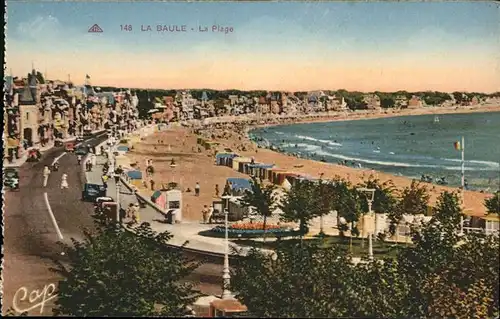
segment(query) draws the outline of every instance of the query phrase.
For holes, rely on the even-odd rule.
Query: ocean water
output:
[[[455,149],[453,143],[465,137],[465,177],[469,189],[482,190],[492,192],[498,189],[500,181],[500,112],[453,114],[437,115],[428,115],[320,123],[284,125],[272,127],[255,129],[250,132],[250,137],[261,144],[272,145],[282,152],[298,154],[302,157],[334,163],[347,160],[349,166],[360,166],[394,174],[419,179],[424,174],[432,177],[435,181],[443,177],[449,186],[459,186],[461,182],[461,152]]]

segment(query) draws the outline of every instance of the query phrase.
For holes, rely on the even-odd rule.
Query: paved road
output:
[[[91,204],[83,205],[80,201],[83,174],[77,164],[75,155],[65,155],[59,160],[61,165],[59,172],[53,172],[49,178],[47,187],[43,187],[43,180],[42,171],[45,166],[50,166],[55,158],[65,152],[61,147],[52,149],[43,154],[41,161],[34,163],[26,163],[20,167],[20,190],[16,192],[7,191],[5,195],[4,218],[4,251],[5,257],[3,278],[4,282],[4,312],[11,306],[15,291],[23,286],[34,289],[40,289],[58,278],[47,269],[53,265],[49,258],[59,258],[60,249],[57,243],[58,239],[44,200],[44,191],[47,193],[58,224],[66,240],[73,235],[78,237],[81,226],[93,226],[89,213],[92,208]],[[60,180],[62,172],[67,172],[70,187],[61,197]],[[105,135],[101,135],[90,140],[85,144],[96,145],[107,139]]]
[[[204,294],[220,295],[222,292],[222,272],[223,258],[213,258],[205,259],[196,254],[185,253],[186,257],[198,260],[203,259],[204,263],[202,266],[195,270],[193,274],[185,280],[195,283],[197,288]],[[157,227],[158,223],[154,221],[163,217],[155,210],[149,206],[140,209],[140,215],[141,221],[146,221],[152,224],[152,228],[157,231],[172,230],[171,228],[163,229],[166,227]],[[86,180],[91,183],[102,184],[101,175],[103,165],[106,161],[104,156],[97,156],[97,166],[90,172],[86,172]],[[129,191],[124,185],[120,190],[120,202],[123,208],[127,208],[128,204],[137,202],[136,196]],[[114,179],[109,179],[108,182],[107,196],[116,198],[116,187]]]

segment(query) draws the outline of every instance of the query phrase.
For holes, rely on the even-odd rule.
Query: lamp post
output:
[[[375,226],[374,224],[375,230],[374,230],[376,233],[377,229],[377,223],[376,216],[372,211],[372,204],[374,199],[374,195],[376,190],[371,188],[360,188],[358,190],[366,194],[366,196],[368,204],[368,212],[369,216],[374,218]],[[370,260],[373,260],[373,245],[372,240],[373,232],[370,231],[368,234],[368,240],[369,244],[368,251],[368,255]]]
[[[174,170],[177,165],[176,164],[174,159],[172,158],[170,165],[170,167],[172,170],[172,182],[175,183],[174,174]]]
[[[324,234],[324,224],[323,215],[320,215],[320,235],[323,236]],[[321,195],[324,196],[323,191],[323,183],[322,179],[324,175],[324,173],[320,173],[320,186],[322,191]]]
[[[222,275],[223,281],[223,286],[222,299],[226,300],[227,299],[232,299],[233,297],[229,289],[230,283],[229,259],[229,252],[228,229],[228,202],[231,197],[226,191],[221,197],[225,202],[226,204],[224,208],[225,224],[225,251],[224,258],[223,277]]]
[[[117,223],[120,223],[120,212],[121,208],[120,201],[120,175],[117,173],[115,173],[114,178],[115,178],[116,194],[117,211],[116,215],[117,221]]]

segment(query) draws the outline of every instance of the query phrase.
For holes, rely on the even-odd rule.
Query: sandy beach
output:
[[[228,167],[215,165],[215,152],[229,148],[241,156],[254,157],[257,162],[275,165],[280,168],[290,171],[301,173],[316,177],[323,173],[325,178],[330,178],[337,175],[357,183],[371,174],[383,181],[390,180],[400,189],[410,185],[412,179],[366,169],[360,169],[310,160],[297,158],[265,149],[259,148],[248,139],[247,134],[250,129],[256,126],[265,126],[283,124],[283,121],[272,120],[264,123],[260,122],[253,126],[242,124],[222,124],[212,125],[199,130],[200,135],[196,135],[194,129],[184,127],[172,128],[144,138],[141,142],[134,145],[133,150],[126,155],[134,162],[138,162],[143,171],[146,159],[153,159],[155,189],[161,188],[161,184],[173,181],[179,182],[184,193],[183,200],[183,219],[189,221],[201,221],[203,205],[210,205],[214,200],[218,200],[215,193],[215,184],[219,185],[220,193],[222,192],[226,179],[232,177],[249,177]],[[467,107],[443,109],[437,108],[429,108],[386,113],[359,114],[351,113],[347,116],[308,118],[294,119],[292,123],[319,122],[341,120],[356,120],[385,117],[430,114],[468,113],[475,112],[491,112],[500,111],[500,106],[484,106],[480,107]],[[465,191],[466,214],[470,215],[481,216],[485,214],[484,199],[491,195],[473,191]],[[428,184],[432,205],[442,191],[453,191],[457,188]],[[216,142],[220,145],[210,150],[206,150],[196,143],[198,136]],[[200,182],[201,190],[199,198],[193,194],[196,182]],[[176,162],[177,166],[172,170],[169,165],[173,158]],[[141,191],[151,195],[151,189],[142,188]]]

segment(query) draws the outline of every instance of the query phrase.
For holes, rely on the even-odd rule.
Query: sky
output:
[[[99,2],[7,1],[6,73],[25,77],[33,65],[50,79],[71,80],[80,85],[88,74],[93,85],[122,87],[175,89],[192,88],[299,91],[304,90],[333,90],[342,89],[364,91],[424,90],[493,92],[500,91],[500,6],[492,2],[287,2],[138,2]],[[184,31],[157,31],[158,25],[177,28]],[[97,23],[103,32],[89,34],[88,29]]]

